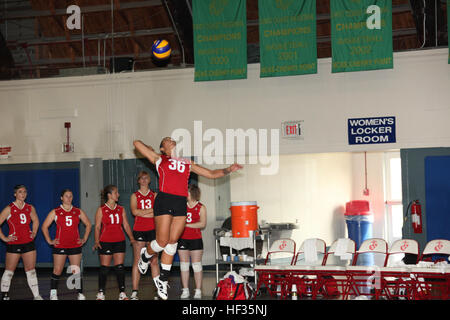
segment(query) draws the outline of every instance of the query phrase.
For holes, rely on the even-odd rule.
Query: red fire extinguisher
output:
[[[412,203],[411,208],[411,216],[414,233],[422,233],[422,214],[421,205],[418,200],[414,200]]]

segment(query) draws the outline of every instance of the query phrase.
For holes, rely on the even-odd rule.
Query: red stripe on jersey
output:
[[[143,195],[140,191],[136,191],[135,194],[137,202],[137,209],[144,210],[153,208],[154,205],[155,193],[152,191],[150,189],[147,195]],[[154,218],[148,218],[136,216],[135,221],[133,228],[134,231],[149,231],[155,229]]]
[[[56,237],[59,243],[55,245],[55,248],[76,248],[81,246],[78,242],[79,238],[79,230],[78,228],[80,220],[80,213],[81,213],[79,208],[73,207],[68,211],[67,211],[61,206],[55,209],[55,222],[57,227],[56,232]]]
[[[188,205],[187,207],[186,225],[190,224],[200,222],[200,208],[202,207],[202,203],[198,202],[197,203],[192,209]],[[201,239],[202,237],[201,229],[199,228],[193,228],[185,227],[183,234],[181,236],[182,239]]]
[[[123,207],[117,204],[114,209],[110,209],[106,204],[101,207],[102,213],[102,228],[100,238],[99,240],[102,242],[117,242],[124,241],[125,237],[124,232],[122,228],[123,218]]]
[[[177,159],[169,157],[165,155],[161,155],[160,159],[157,161],[156,165],[159,177],[159,191],[170,194],[188,197],[188,181],[190,173],[191,163],[186,159],[177,158]]]
[[[7,219],[9,228],[9,235],[14,235],[17,239],[13,241],[8,242],[8,244],[22,244],[31,242],[33,240],[31,236],[32,232],[30,228],[31,222],[31,205],[25,203],[23,208],[19,208],[13,203],[9,204],[10,210],[10,215]]]

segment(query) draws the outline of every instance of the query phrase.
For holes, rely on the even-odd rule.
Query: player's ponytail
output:
[[[108,194],[111,194],[115,188],[116,190],[117,188],[117,186],[113,185],[108,185],[106,186],[105,186],[101,193],[101,196],[104,204],[105,203],[108,201]]]

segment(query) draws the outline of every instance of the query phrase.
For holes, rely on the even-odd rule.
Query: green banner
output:
[[[316,0],[259,0],[258,4],[259,8],[259,27],[260,49],[260,77],[284,76],[317,73],[317,52],[316,29]]]
[[[247,37],[246,14],[246,0],[193,0],[193,19],[194,41],[195,81],[227,80],[230,79],[242,79],[247,77]]]
[[[392,0],[330,0],[331,8],[332,61],[332,72],[343,72],[393,68],[392,16]]]

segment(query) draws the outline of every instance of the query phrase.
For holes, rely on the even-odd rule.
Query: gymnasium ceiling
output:
[[[192,0],[0,0],[0,79],[22,79],[100,73],[110,69],[110,60],[130,57],[134,59],[134,71],[160,68],[181,68],[194,66],[192,19]],[[435,47],[444,47],[448,46],[446,6],[446,0],[426,0],[426,6],[424,0],[393,0],[393,41],[394,51],[401,51]],[[317,42],[318,58],[331,57],[330,0],[317,0]],[[247,23],[248,63],[259,63],[258,0],[247,0]],[[172,47],[172,56],[169,62],[162,65],[154,61],[151,56],[151,44],[158,38],[168,39]],[[68,16],[65,9],[72,4],[78,5],[81,9],[83,20],[82,30],[68,30],[65,23]]]

